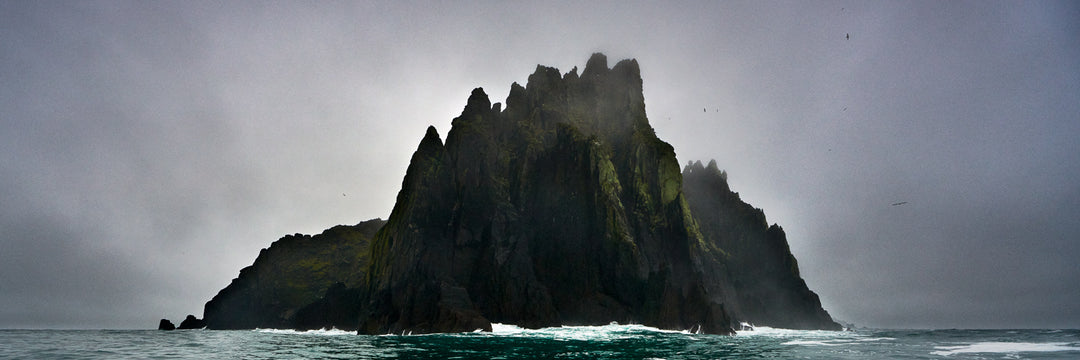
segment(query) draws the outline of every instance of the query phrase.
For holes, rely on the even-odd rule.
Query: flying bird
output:
[[[847,33],[846,32],[845,39],[849,40],[850,39],[850,35],[851,34]]]
[[[898,206],[903,205],[909,203],[905,201],[902,202],[892,203],[891,206]]]

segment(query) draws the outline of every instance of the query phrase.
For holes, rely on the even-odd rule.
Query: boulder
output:
[[[177,329],[201,329],[206,327],[206,322],[201,319],[196,318],[194,315],[188,315],[181,323]]]
[[[167,319],[161,319],[158,326],[158,330],[172,330],[176,329],[176,327],[172,322]]]

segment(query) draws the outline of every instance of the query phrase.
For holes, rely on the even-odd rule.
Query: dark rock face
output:
[[[777,225],[768,225],[763,212],[740,200],[738,193],[732,192],[727,183],[727,174],[718,169],[715,161],[710,162],[707,167],[699,161],[687,166],[683,173],[683,187],[702,234],[707,242],[715,244],[725,251],[724,261],[737,299],[729,309],[738,320],[752,323],[792,329],[819,329],[840,330],[841,326],[833,321],[826,311],[822,308],[818,296],[810,290],[800,276],[797,261],[791,254],[784,231]]]
[[[194,315],[189,314],[181,323],[176,329],[201,329],[207,326],[204,320],[196,318]]]
[[[158,330],[172,330],[176,329],[176,327],[172,322],[167,319],[161,319],[158,326]]]
[[[356,330],[360,307],[360,288],[347,288],[344,283],[339,282],[330,286],[321,298],[297,310],[293,318],[293,328],[299,330],[310,330],[328,328],[335,328],[345,330]]]
[[[314,236],[296,234],[282,238],[261,251],[254,264],[241,270],[239,276],[204,306],[204,317],[209,329],[291,328],[298,327],[297,320],[307,326],[311,326],[312,317],[323,316],[313,307],[305,311],[303,317],[297,318],[297,312],[318,302],[336,305],[348,300],[341,297],[346,295],[338,291],[331,292],[331,286],[337,283],[355,287],[362,281],[368,264],[367,260],[369,239],[386,222],[375,218],[352,226],[337,226]],[[356,329],[356,319],[356,315],[346,318],[341,318],[326,324],[343,329]],[[333,300],[328,303],[324,296],[332,296]],[[351,304],[358,304],[354,298]]]
[[[368,284],[359,332],[373,334],[472,331],[492,321],[536,327],[570,324],[606,324],[612,321],[641,323],[669,329],[697,329],[712,333],[731,333],[732,321],[726,304],[735,299],[722,265],[716,244],[707,244],[698,230],[682,191],[682,180],[672,146],[658,139],[646,118],[638,65],[634,60],[621,61],[609,70],[605,56],[594,54],[580,77],[575,69],[563,76],[556,69],[539,66],[525,87],[513,84],[505,110],[492,105],[482,89],[474,90],[443,145],[432,127],[416,151],[388,223],[373,239]]]
[[[491,329],[492,321],[533,328],[562,325],[595,325],[616,322],[728,335],[738,320],[779,327],[839,329],[801,279],[781,228],[767,225],[761,211],[741,202],[713,163],[707,169],[698,162],[681,173],[672,146],[658,138],[646,118],[640,73],[636,60],[622,60],[610,69],[605,56],[595,53],[580,75],[538,65],[525,87],[513,83],[504,108],[477,87],[443,141],[436,129],[429,127],[411,160],[389,220],[363,223],[354,227],[336,227],[314,237],[295,236],[279,239],[204,307],[208,328],[324,328],[355,329],[362,334],[457,332]]]

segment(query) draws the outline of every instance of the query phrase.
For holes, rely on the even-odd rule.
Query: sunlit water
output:
[[[799,331],[763,328],[739,333],[735,336],[719,336],[660,330],[638,325],[613,325],[604,326],[551,328],[528,330],[509,325],[496,325],[493,332],[402,336],[398,335],[360,336],[351,332],[332,330],[300,332],[285,330],[212,331],[206,330],[0,330],[0,359],[143,359],[147,358],[224,359],[284,359],[307,358],[347,359],[416,358],[445,359],[813,359],[1080,359],[1080,330],[863,330],[844,332],[822,331]]]

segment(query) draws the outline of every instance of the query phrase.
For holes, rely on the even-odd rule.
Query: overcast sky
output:
[[[178,321],[188,314],[201,316],[203,304],[255,259],[259,250],[287,233],[319,233],[327,227],[388,216],[410,157],[429,124],[445,136],[473,88],[482,86],[494,101],[504,101],[512,82],[524,83],[538,63],[568,71],[601,50],[611,59],[636,58],[641,65],[648,116],[659,136],[673,145],[681,162],[716,159],[735,191],[785,229],[805,279],[834,318],[864,326],[899,328],[1080,327],[1080,4],[1068,1],[796,2],[495,2],[467,5],[462,2],[193,2],[5,1],[0,1],[0,328],[153,328],[162,316]]]

